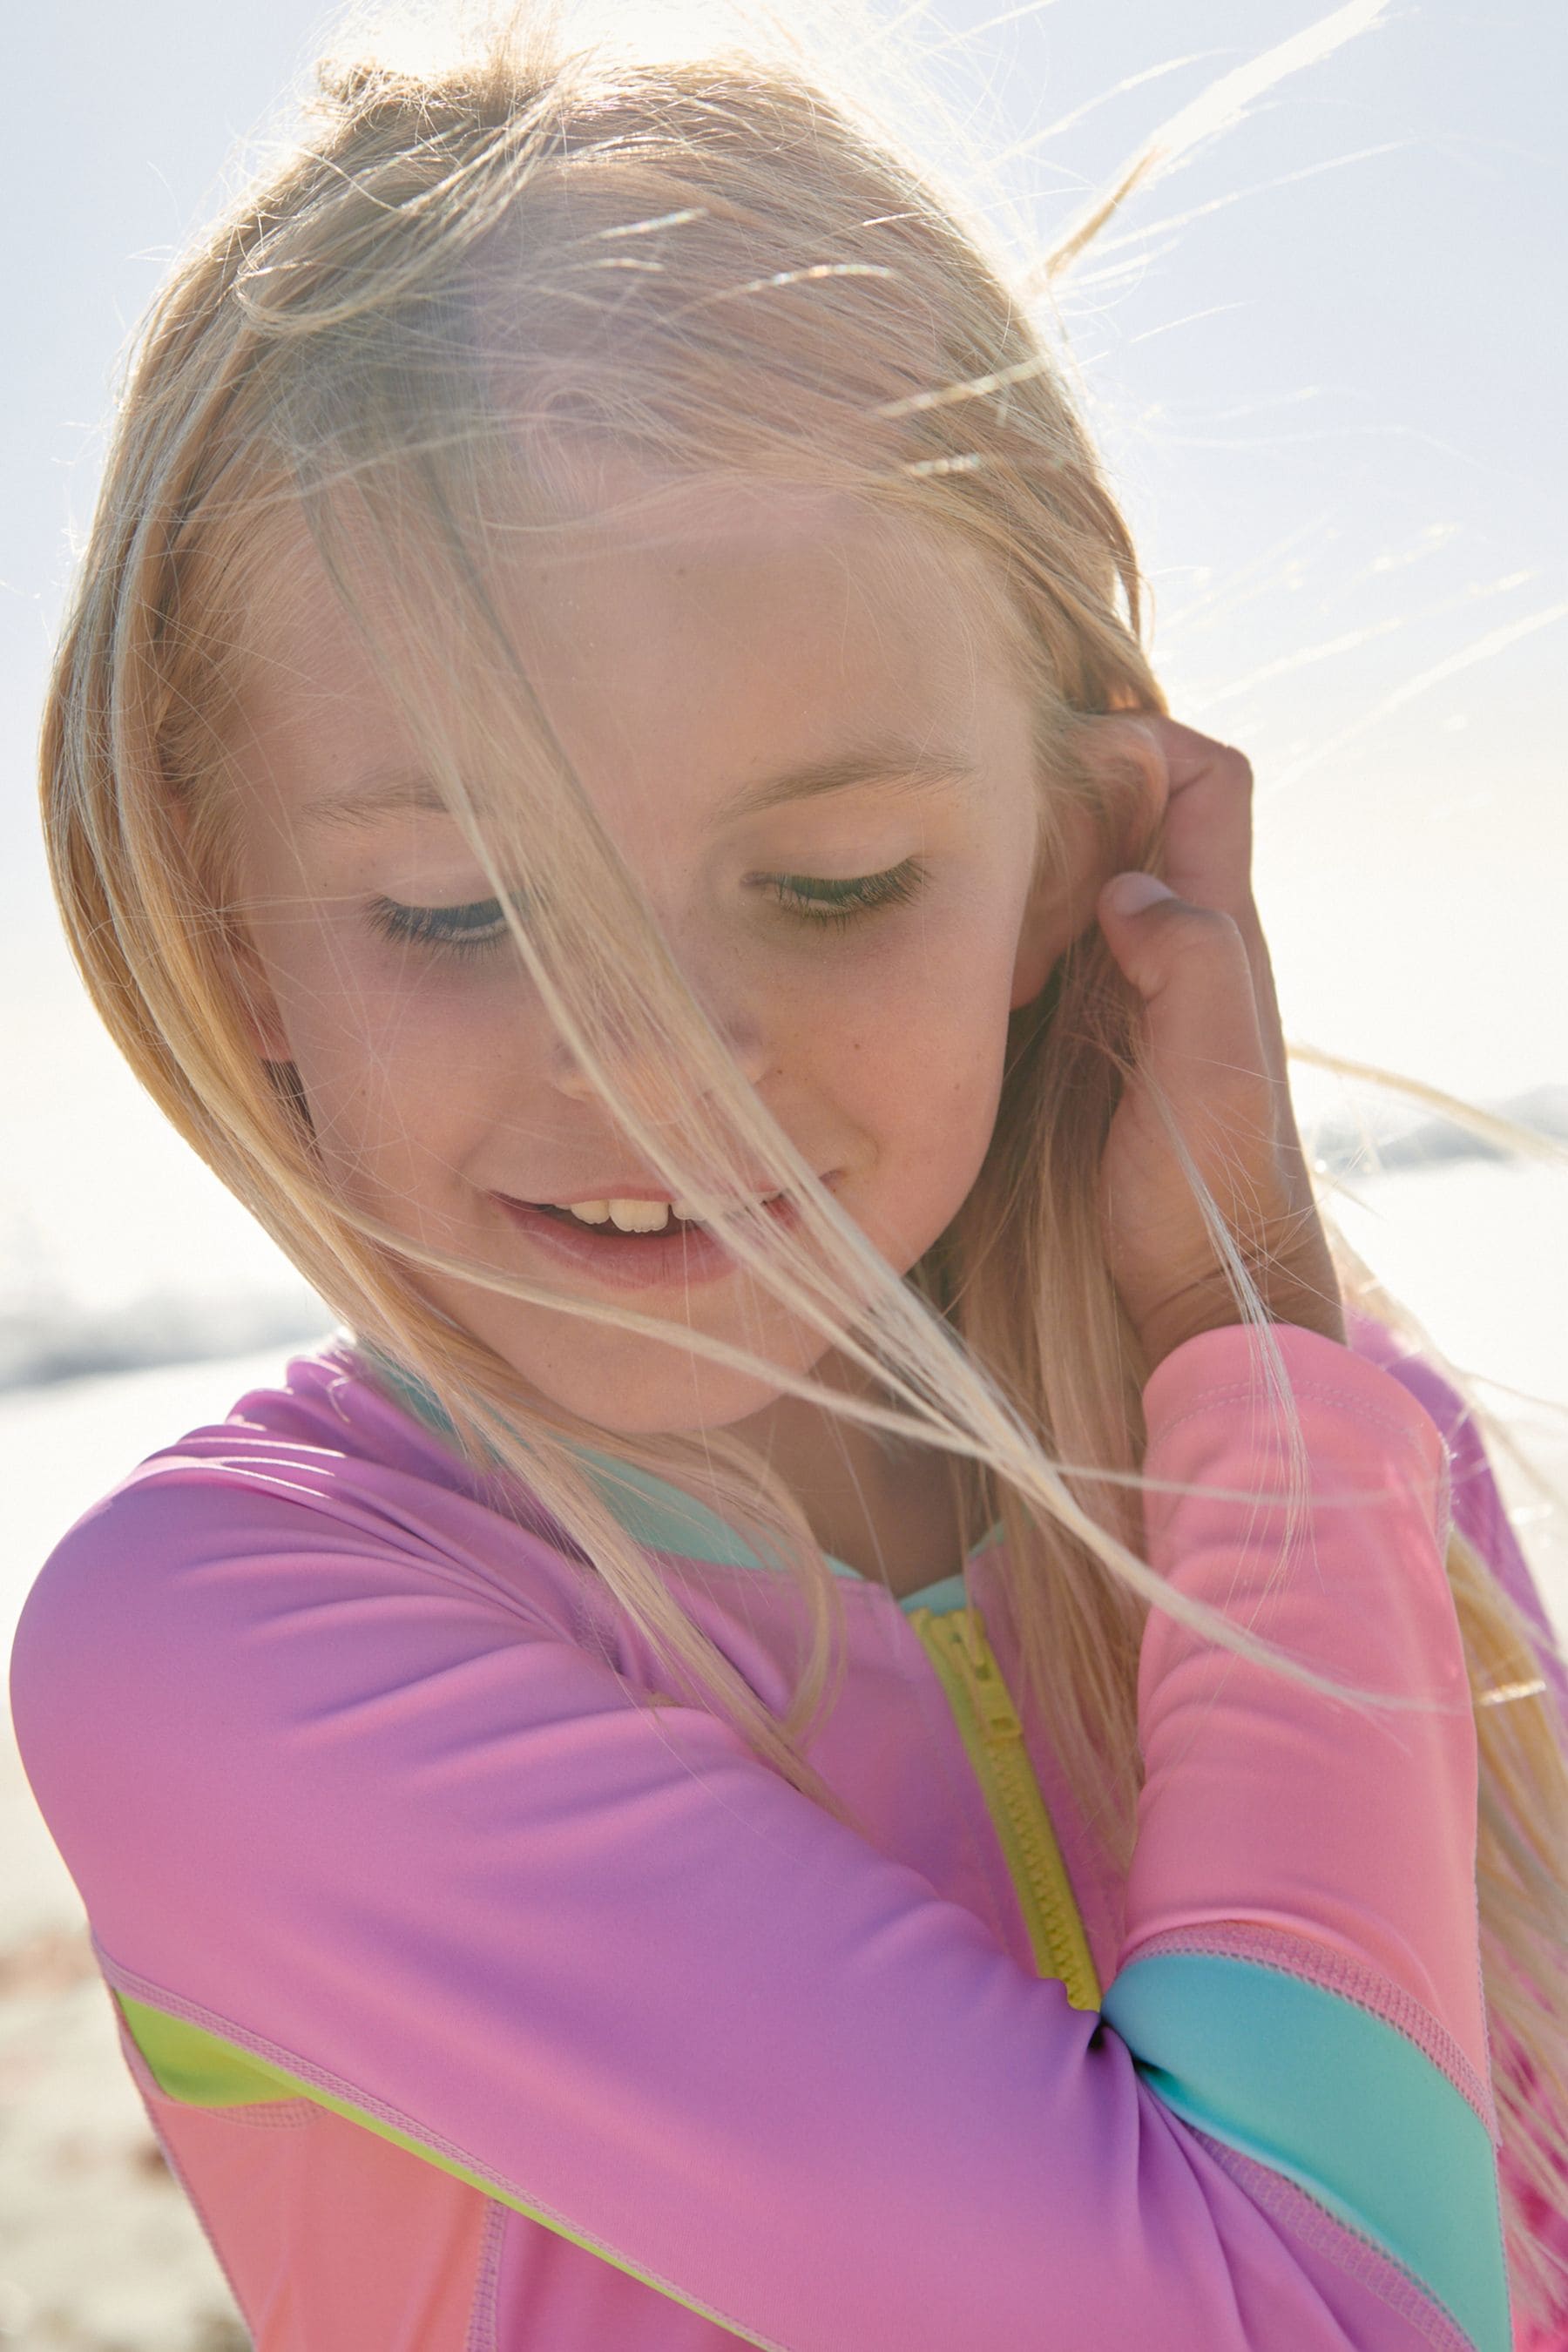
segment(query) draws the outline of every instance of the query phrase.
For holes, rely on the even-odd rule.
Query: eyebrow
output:
[[[938,793],[954,784],[973,783],[979,771],[966,753],[894,743],[847,754],[745,785],[722,803],[718,814],[721,823],[760,814],[779,805],[859,788]]]
[[[894,742],[849,752],[746,784],[721,803],[715,816],[719,824],[731,823],[783,805],[857,789],[934,793],[974,782],[979,771],[969,754]],[[376,775],[307,803],[303,821],[320,830],[364,831],[389,815],[416,812],[450,817],[450,807],[433,779],[422,772],[413,772]]]
[[[384,817],[416,811],[449,817],[451,810],[433,780],[426,775],[414,772],[374,775],[339,792],[326,794],[308,803],[302,812],[303,822],[319,829],[348,831],[367,829]]]

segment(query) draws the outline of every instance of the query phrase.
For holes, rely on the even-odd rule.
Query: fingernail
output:
[[[1173,898],[1175,894],[1157,877],[1142,871],[1131,871],[1118,876],[1106,887],[1105,898],[1116,915],[1134,916],[1159,899]]]

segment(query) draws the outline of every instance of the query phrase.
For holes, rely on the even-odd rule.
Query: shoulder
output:
[[[353,1654],[386,1653],[451,1618],[484,1622],[503,1640],[510,1631],[567,1631],[578,1564],[543,1532],[494,1508],[479,1479],[350,1369],[353,1361],[329,1349],[291,1361],[281,1386],[247,1392],[224,1420],[189,1431],[144,1460],[71,1526],[43,1563],[21,1614],[10,1663],[11,1697],[18,1743],[40,1799],[39,1778],[130,1758],[128,1748],[161,1745],[170,1720],[215,1735],[225,1709],[237,1731],[341,1683]]]
[[[1474,1427],[1468,1406],[1458,1391],[1423,1356],[1384,1324],[1363,1313],[1346,1310],[1347,1343],[1354,1353],[1387,1371],[1423,1403],[1451,1447],[1463,1426]]]
[[[1458,1387],[1418,1351],[1372,1317],[1347,1316],[1348,1341],[1356,1353],[1378,1364],[1419,1401],[1443,1436],[1449,1455],[1452,1526],[1475,1548],[1497,1583],[1531,1623],[1541,1666],[1554,1690],[1564,1724],[1568,1726],[1568,1681],[1558,1636],[1517,1536],[1508,1505],[1499,1485],[1480,1419]]]
[[[500,1837],[530,1762],[592,1771],[623,1751],[627,1707],[620,1681],[580,1640],[582,1563],[498,1509],[401,1431],[374,1432],[375,1406],[339,1398],[347,1420],[318,1412],[292,1378],[285,1389],[246,1397],[227,1421],[192,1432],[151,1457],[79,1520],[52,1552],[27,1601],[13,1652],[11,1703],[27,1780],[104,1952],[156,1983],[205,1980],[217,1983],[256,1939],[255,1906],[270,1912],[274,1949],[289,1921],[329,1917],[352,1880],[368,1914],[384,1918]],[[562,1757],[552,1727],[587,1721]],[[535,1772],[541,1801],[556,1783]]]
[[[1443,1436],[1450,1457],[1454,1526],[1489,1552],[1500,1530],[1511,1536],[1507,1517],[1492,1472],[1482,1429],[1475,1411],[1458,1387],[1416,1349],[1385,1326],[1364,1314],[1347,1315],[1348,1343],[1357,1355],[1378,1365],[1420,1402]]]

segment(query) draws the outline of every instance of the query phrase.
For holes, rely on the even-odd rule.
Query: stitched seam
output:
[[[137,2087],[156,2140],[170,2170],[189,2204],[249,2335],[255,2335],[250,2313],[238,2290],[236,2280],[206,2209],[168,2137],[161,2127],[149,2098],[138,2082]]]
[[[293,2128],[314,2118],[320,2111],[303,2098],[291,2097],[271,2102],[206,2106],[194,2101],[183,2100],[164,2089],[153,2074],[124,2017],[110,1995],[110,2005],[121,2054],[130,2074],[150,2112],[152,2100],[162,2100],[186,2112],[208,2114],[254,2128]]]
[[[183,2018],[387,2123],[419,2147],[447,2156],[464,2171],[513,2193],[531,2216],[559,2224],[563,2234],[573,2234],[567,2216],[476,2158],[474,2152],[450,2141],[363,2088],[302,2060],[299,2055],[116,1964],[94,1935],[91,1945],[108,1981],[167,2013]],[[628,2259],[616,2264],[643,2282],[668,2293],[679,2303],[728,2326],[764,2352],[789,2352],[783,2344],[748,2335],[739,2317],[709,2305],[696,2305],[677,2288],[674,2282]],[[613,2251],[600,2239],[584,2249],[607,2258]]]
[[[277,2066],[281,2071],[309,2082],[395,2126],[420,2144],[448,2157],[483,2176],[486,2168],[466,2149],[418,2124],[416,2120],[346,2080],[301,2059],[298,2054],[159,1986],[108,1961],[105,1955],[105,1972],[116,1985],[169,2015],[176,2015]]]
[[[1283,2222],[1310,2247],[1325,2253],[1352,2279],[1369,2289],[1400,2316],[1415,2327],[1436,2352],[1478,2352],[1473,2340],[1418,2278],[1384,2248],[1341,2220],[1304,2188],[1195,2126],[1188,2126],[1193,2135],[1261,2210]]]
[[[1321,1383],[1291,1381],[1289,1387],[1293,1399],[1326,1402],[1345,1409],[1362,1423],[1374,1424],[1395,1437],[1426,1465],[1431,1449],[1403,1421],[1348,1391]],[[1263,1402],[1264,1394],[1254,1382],[1235,1382],[1206,1390],[1199,1400],[1172,1420],[1163,1422],[1145,1433],[1147,1450],[1152,1451],[1175,1431],[1208,1413],[1217,1405],[1241,1401]],[[1431,1423],[1439,1444],[1446,1444],[1435,1423]]]
[[[1373,1968],[1274,1928],[1241,1927],[1215,1936],[1197,1928],[1167,1930],[1139,1946],[1123,1965],[1163,1952],[1190,1952],[1238,1958],[1331,1990],[1402,2033],[1447,2078],[1481,2120],[1495,2148],[1500,2137],[1492,2095],[1454,2036],[1422,2002]],[[1323,1971],[1286,1956],[1299,1949],[1323,1950]]]
[[[319,2120],[321,2110],[303,2098],[293,2096],[275,2103],[211,2106],[177,2099],[177,2095],[160,2090],[160,2095],[185,2112],[213,2116],[248,2130],[297,2130]]]
[[[464,2352],[498,2352],[498,2303],[500,2257],[509,2210],[491,2199],[487,2201],[486,2220],[476,2277],[475,2291]]]

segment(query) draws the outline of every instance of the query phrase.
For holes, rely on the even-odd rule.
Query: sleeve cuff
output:
[[[1446,1438],[1432,1414],[1393,1372],[1321,1333],[1286,1322],[1271,1325],[1291,1394],[1317,1425],[1342,1412],[1364,1436],[1377,1435],[1413,1450],[1441,1500],[1439,1529],[1447,1525],[1450,1458]],[[1272,1417],[1273,1396],[1258,1335],[1252,1327],[1238,1323],[1212,1328],[1184,1342],[1160,1363],[1142,1390],[1146,1434],[1145,1470],[1151,1470],[1182,1424],[1217,1409],[1232,1413],[1255,1408]]]

